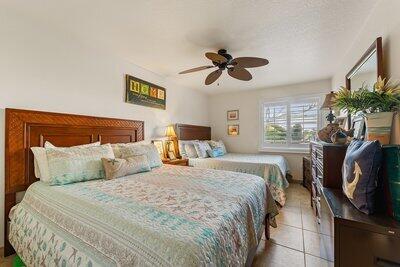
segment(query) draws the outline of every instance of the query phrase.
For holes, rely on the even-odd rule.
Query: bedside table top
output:
[[[162,161],[164,164],[179,165],[186,165],[187,167],[188,163],[188,159],[177,159],[173,160],[167,159],[162,159]]]

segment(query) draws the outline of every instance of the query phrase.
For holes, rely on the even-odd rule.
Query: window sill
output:
[[[307,154],[310,152],[309,148],[293,148],[275,147],[262,147],[264,148],[259,148],[259,152],[269,152],[278,153],[282,153]]]

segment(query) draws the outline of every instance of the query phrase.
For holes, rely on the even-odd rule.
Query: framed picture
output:
[[[239,110],[229,110],[231,111],[227,111],[227,120],[229,121],[234,120],[238,120],[239,118]]]
[[[162,140],[153,140],[152,142],[156,147],[158,151],[161,158],[164,159],[166,158],[166,154],[164,150],[164,145]]]
[[[148,82],[126,74],[126,93],[125,102],[139,105],[161,109],[166,110],[166,89],[157,85]]]
[[[339,128],[340,127],[343,129],[345,129],[347,121],[347,116],[343,116],[339,117],[336,117],[336,119],[334,123],[335,123],[339,124]]]
[[[232,136],[236,136],[239,135],[239,125],[228,125],[228,135]]]
[[[363,116],[361,115],[360,115],[353,117],[352,128],[354,128],[354,138],[360,140],[364,140],[365,132],[365,121]]]
[[[168,154],[168,158],[171,160],[175,160],[176,158],[175,153],[173,151],[169,151]]]

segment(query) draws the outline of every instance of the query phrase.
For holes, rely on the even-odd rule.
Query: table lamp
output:
[[[335,119],[336,116],[334,115],[332,111],[332,107],[334,107],[334,102],[335,94],[332,90],[330,93],[325,96],[325,99],[323,104],[321,107],[321,109],[329,109],[329,114],[326,116],[327,122],[328,120],[331,125]]]

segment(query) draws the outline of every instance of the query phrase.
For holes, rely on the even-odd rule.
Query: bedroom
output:
[[[400,3],[394,0],[333,1],[167,1],[84,1],[4,1],[0,4],[0,172],[2,199],[0,247],[5,247],[8,210],[23,199],[23,192],[35,181],[32,146],[43,146],[46,140],[57,146],[69,146],[100,141],[113,143],[139,141],[142,137],[147,141],[174,139],[174,156],[180,157],[179,141],[191,139],[222,141],[230,155],[250,154],[274,156],[268,159],[260,157],[263,162],[247,162],[242,158],[239,166],[236,161],[216,162],[214,167],[230,171],[237,170],[226,183],[232,186],[217,193],[235,194],[241,188],[230,183],[247,175],[239,172],[243,169],[272,183],[266,190],[274,196],[279,213],[276,217],[277,228],[271,227],[269,241],[265,235],[255,234],[256,246],[255,255],[249,255],[252,249],[240,245],[240,257],[226,257],[227,265],[282,266],[349,266],[339,261],[346,258],[335,242],[337,238],[317,228],[321,224],[309,202],[313,193],[301,185],[303,181],[303,157],[312,160],[309,142],[311,136],[300,145],[287,142],[293,134],[286,133],[280,144],[264,144],[261,108],[275,103],[296,104],[296,100],[317,100],[318,105],[313,108],[312,136],[326,125],[329,109],[319,109],[326,95],[346,85],[346,76],[378,37],[382,37],[384,78],[400,81],[400,20],[397,13]],[[120,135],[133,129],[121,129],[114,125],[104,129],[90,119],[73,127],[56,115],[52,123],[38,115],[38,122],[29,117],[12,126],[24,127],[33,124],[32,128],[17,128],[31,134],[32,140],[19,132],[14,132],[6,118],[6,109],[41,111],[54,113],[83,115],[98,118],[116,118],[125,126],[143,130],[144,135],[130,135],[128,140],[113,140],[115,133],[108,132],[114,129]],[[217,68],[184,74],[178,73],[191,68],[212,64],[204,53],[217,51],[224,48],[233,57],[260,57],[270,61],[267,65],[248,69],[252,76],[250,82],[236,79],[225,69],[217,80],[209,85],[205,85],[205,78]],[[165,90],[165,110],[126,102],[126,75],[130,75]],[[203,126],[195,131],[174,129],[176,137],[166,137],[166,128],[177,124]],[[374,255],[375,264],[399,263],[400,259],[391,257],[390,250],[385,255]],[[396,114],[391,134],[391,144],[400,144],[399,119]],[[398,223],[387,218],[389,222],[377,232],[394,231],[397,238]],[[108,255],[94,266],[112,262],[114,266],[123,261]],[[189,173],[198,168],[174,166],[165,159],[163,167],[180,169]],[[9,151],[10,136],[20,145],[14,154]],[[218,177],[218,171],[200,168],[199,176],[207,174]],[[144,128],[140,126],[124,125],[123,120],[143,121]],[[19,258],[13,254],[1,260],[7,265]],[[287,169],[271,162],[272,159],[284,159]],[[39,265],[38,260],[29,262],[20,251],[20,256],[27,265]],[[341,166],[325,171],[342,173]],[[58,131],[67,133],[67,137],[54,137]],[[166,242],[166,233],[160,232],[160,242]],[[78,252],[90,256],[94,252],[89,249]],[[68,260],[70,254],[65,259],[69,267],[77,264]],[[234,111],[232,117],[237,119],[228,120],[228,111]],[[89,141],[82,142],[81,136],[90,136]],[[272,165],[277,175],[270,176]],[[157,169],[144,173],[151,176]],[[369,217],[361,216],[366,225]],[[16,172],[12,175],[7,171],[11,168]],[[116,184],[125,179],[113,179]],[[390,241],[394,245],[398,246],[398,240]],[[175,181],[177,189],[183,185]],[[69,188],[80,185],[74,182]],[[344,115],[334,112],[338,118]],[[193,232],[186,238],[194,238]],[[284,123],[291,124],[287,117]],[[288,189],[285,180],[290,182]]]

